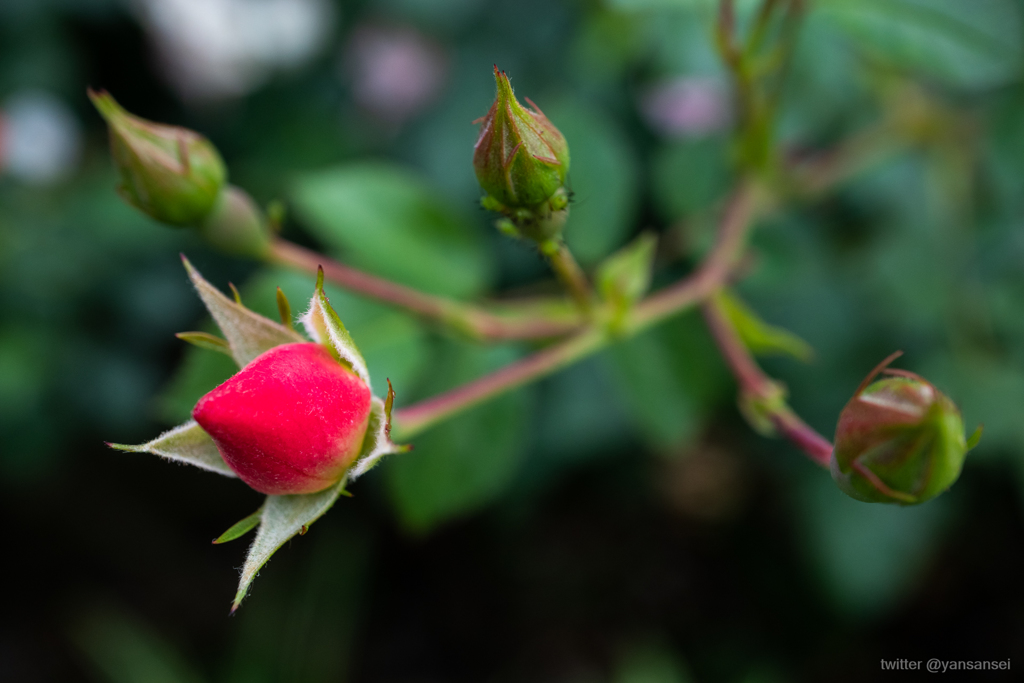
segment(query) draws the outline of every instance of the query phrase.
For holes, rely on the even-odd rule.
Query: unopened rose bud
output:
[[[507,75],[495,68],[497,94],[494,104],[481,120],[482,127],[474,149],[474,168],[479,183],[488,196],[484,201],[485,208],[501,211],[516,223],[533,219],[537,215],[565,210],[567,203],[564,188],[570,161],[568,146],[562,134],[532,102],[533,110],[524,108],[516,99]]]
[[[193,417],[215,442],[224,460],[239,477],[255,490],[272,495],[311,493],[325,489],[340,481],[359,454],[366,434],[371,407],[371,392],[366,383],[332,356],[325,346],[315,343],[292,343],[275,347],[256,357],[235,375],[200,399],[193,411]]]
[[[122,178],[118,190],[124,200],[158,221],[177,226],[191,226],[199,223],[211,212],[226,181],[227,173],[223,160],[211,142],[202,135],[184,128],[151,122],[128,113],[108,93],[88,91],[90,98],[109,126],[112,155]]]
[[[898,353],[885,360],[864,381],[840,415],[831,462],[832,476],[843,491],[852,497],[862,501],[897,503],[906,505],[922,503],[945,491],[958,479],[968,450],[974,446],[980,436],[980,427],[968,442],[965,438],[963,420],[956,405],[924,378],[906,371],[885,369]],[[889,377],[872,382],[879,372],[885,372]]]

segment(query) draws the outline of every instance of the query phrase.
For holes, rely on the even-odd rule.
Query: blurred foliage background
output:
[[[1024,530],[1022,523],[1024,368],[1024,4],[1016,0],[823,0],[809,1],[783,95],[779,139],[792,153],[829,147],[885,119],[903,122],[876,163],[822,198],[795,204],[759,225],[741,294],[760,315],[811,344],[813,359],[766,358],[765,369],[788,384],[795,409],[826,435],[862,376],[892,349],[961,405],[969,428],[984,421],[986,434],[952,492],[916,509],[854,503],[790,445],[754,435],[734,407],[735,388],[697,314],[687,314],[538,384],[495,400],[424,434],[410,455],[392,457],[308,533],[277,554],[236,617],[226,616],[245,545],[211,546],[209,540],[259,505],[260,496],[236,481],[105,448],[103,441],[140,442],[186,417],[195,399],[233,371],[219,355],[185,347],[172,333],[208,325],[176,255],[184,251],[214,284],[238,283],[249,306],[273,315],[275,285],[301,303],[312,290],[312,278],[218,255],[189,233],[157,226],[119,201],[102,123],[85,98],[85,86],[109,89],[131,112],[201,130],[225,153],[233,180],[264,203],[280,198],[289,208],[283,235],[353,264],[424,289],[465,298],[556,291],[542,261],[529,248],[498,237],[482,210],[470,162],[476,119],[491,105],[494,62],[560,127],[571,145],[573,206],[566,238],[587,267],[647,228],[691,265],[704,248],[732,173],[730,84],[713,48],[711,0],[361,0],[2,0],[0,9],[0,504],[8,535],[0,640],[0,679],[14,681],[184,682],[519,681],[636,683],[858,681],[876,677],[880,658],[1024,658]],[[402,404],[454,385],[529,352],[528,345],[476,347],[379,305],[333,289],[330,298],[363,349],[376,382],[390,376]],[[687,272],[686,264],[663,268],[660,283]]]

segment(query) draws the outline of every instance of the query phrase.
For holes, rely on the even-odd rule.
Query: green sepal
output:
[[[973,450],[979,443],[983,433],[984,425],[979,425],[976,429],[966,441],[966,447],[968,451]]]
[[[201,348],[218,352],[233,358],[230,347],[227,341],[210,333],[200,331],[179,332],[175,336],[180,339]]]
[[[653,233],[645,232],[629,244],[607,258],[597,269],[596,280],[599,293],[612,309],[613,320],[620,320],[625,314],[648,290],[651,284],[657,238]]]
[[[319,268],[316,287],[308,310],[300,319],[310,337],[317,342],[326,346],[336,358],[350,367],[352,371],[368,385],[371,383],[366,363],[363,357],[351,336],[330,304],[323,287],[324,277],[323,269]]]
[[[748,349],[756,355],[786,354],[805,362],[811,360],[814,354],[813,348],[803,339],[783,328],[771,325],[764,321],[748,306],[733,293],[723,288],[716,296],[716,301]]]
[[[263,509],[263,505],[255,512],[236,523],[218,537],[211,542],[214,544],[222,544],[239,538],[258,526],[262,517]]]
[[[361,452],[354,465],[339,483],[324,491],[311,494],[268,496],[259,516],[259,530],[243,565],[239,586],[232,607],[232,612],[236,610],[246,595],[251,584],[259,570],[282,545],[296,535],[304,535],[312,523],[321,516],[343,495],[347,496],[345,489],[347,483],[369,470],[385,455],[409,450],[410,446],[398,446],[390,440],[391,420],[391,407],[395,395],[389,384],[389,391],[386,401],[373,396],[368,428]],[[248,518],[232,527],[225,535],[248,520]]]
[[[276,551],[297,534],[304,535],[311,524],[331,508],[348,482],[344,477],[339,483],[323,491],[307,494],[268,496],[259,516],[259,530],[249,550],[242,569],[239,584],[231,609],[232,614],[238,608],[258,572]]]
[[[279,285],[276,290],[276,301],[282,324],[289,329],[293,329],[291,306],[286,296]]]
[[[121,451],[150,453],[173,461],[185,463],[226,476],[235,477],[236,475],[223,459],[212,438],[193,420],[189,421],[162,434],[151,441],[140,445],[131,445],[108,443],[110,447]]]
[[[307,341],[293,330],[251,311],[240,303],[240,298],[235,289],[236,301],[231,300],[205,280],[183,255],[183,262],[190,278],[204,304],[224,335],[232,356],[240,367],[244,367],[253,359],[271,348],[284,344]]]

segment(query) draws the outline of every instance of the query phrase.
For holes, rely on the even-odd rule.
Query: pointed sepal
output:
[[[222,544],[234,540],[246,534],[260,524],[263,512],[263,506],[250,515],[231,526],[228,530],[212,541],[213,544]]]
[[[226,476],[235,477],[236,475],[225,462],[211,437],[193,420],[191,420],[162,434],[151,441],[140,445],[131,445],[108,443],[110,447],[121,451],[153,454],[173,461],[185,463]]]
[[[323,288],[324,278],[323,269],[320,267],[314,294],[307,311],[300,319],[310,337],[315,341],[326,346],[336,358],[350,367],[353,372],[369,386],[370,379],[366,363],[354,341],[328,300]]]
[[[243,306],[239,300],[232,301],[202,277],[186,258],[182,256],[183,262],[190,278],[200,297],[223,334],[230,349],[231,354],[240,367],[243,367],[256,357],[268,350],[279,345],[306,341],[303,337],[293,330],[260,315]]]
[[[361,454],[349,471],[349,479],[354,480],[371,469],[386,455],[403,452],[410,450],[412,446],[395,444],[390,438],[391,426],[391,415],[394,398],[394,392],[388,379],[388,393],[385,401],[373,396],[369,422]]]
[[[242,568],[239,585],[231,609],[233,613],[239,606],[260,569],[280,547],[297,534],[304,535],[311,524],[332,507],[344,489],[347,480],[343,478],[339,483],[326,490],[311,494],[268,496],[260,514],[259,529]]]

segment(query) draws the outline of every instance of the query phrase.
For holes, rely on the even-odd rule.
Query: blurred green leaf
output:
[[[302,541],[302,546],[275,560],[273,571],[261,577],[258,591],[232,621],[235,644],[227,666],[228,674],[222,679],[232,683],[335,683],[349,680],[361,604],[368,598],[367,574],[372,564],[372,534],[351,519],[333,516],[318,524]]]
[[[424,531],[446,520],[478,509],[506,491],[514,479],[522,462],[529,432],[526,421],[529,404],[527,390],[520,389],[479,405],[454,418],[443,422],[412,440],[414,450],[391,461],[386,468],[391,499],[401,519],[411,529]],[[433,370],[425,393],[432,395],[477,377],[514,361],[518,354],[510,347],[484,348],[446,340],[431,365]]]
[[[716,136],[702,139],[682,141],[660,147],[654,160],[652,170],[652,179],[655,203],[665,218],[674,221],[711,208],[725,197],[730,187],[731,175],[727,140]]]
[[[614,375],[635,423],[646,437],[658,447],[669,448],[677,446],[695,437],[710,409],[727,394],[731,386],[730,375],[719,359],[717,351],[698,314],[690,311],[638,336],[618,342],[607,353]]]
[[[815,4],[815,10],[831,21],[874,61],[887,66],[913,71],[956,86],[979,88],[997,85],[1019,76],[1022,53],[1021,16],[1017,3],[1009,0],[821,0]]]
[[[651,284],[657,238],[653,233],[645,233],[601,263],[596,274],[595,280],[603,299],[619,311],[624,311],[637,301],[647,292]]]
[[[884,611],[913,589],[921,572],[925,570],[940,538],[944,524],[951,511],[952,498],[949,494],[915,507],[861,503],[843,494],[828,475],[818,470],[801,480],[797,490],[798,514],[808,559],[817,570],[825,589],[836,606],[853,617],[869,617]]]
[[[693,679],[685,663],[667,647],[653,642],[635,646],[627,650],[619,661],[616,673],[613,679],[614,683],[691,683]]]
[[[178,651],[149,625],[119,609],[104,605],[83,616],[72,625],[71,636],[76,646],[84,653],[101,680],[111,683],[199,683],[204,680],[181,655]]]
[[[569,217],[565,229],[565,238],[576,257],[584,264],[594,263],[621,245],[632,229],[638,205],[638,164],[629,140],[615,121],[602,112],[602,108],[581,100],[564,100],[545,107],[545,113],[564,135],[570,146],[571,162],[568,184],[573,196]]]
[[[344,260],[388,278],[434,293],[458,297],[468,297],[478,294],[486,288],[492,274],[492,265],[481,236],[439,199],[434,191],[415,173],[398,165],[366,162],[303,174],[294,183],[292,195],[297,211],[312,232]]]
[[[733,293],[723,289],[716,298],[731,323],[748,349],[756,355],[786,354],[803,361],[809,361],[813,356],[813,349],[809,344],[796,335],[783,328],[771,325],[762,320],[755,312]]]

